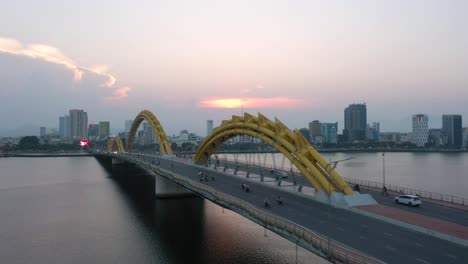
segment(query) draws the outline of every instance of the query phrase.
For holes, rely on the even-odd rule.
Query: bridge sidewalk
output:
[[[425,202],[439,205],[441,206],[453,208],[461,210],[468,211],[468,205],[465,205],[444,201],[428,198],[422,197],[423,202]],[[360,186],[361,189],[365,189],[365,190],[377,193],[381,193],[382,191],[381,189],[367,186]],[[389,194],[397,196],[399,195],[403,195],[403,193],[392,191],[388,191]]]
[[[378,205],[357,206],[356,209],[363,211],[392,220],[402,222],[421,228],[430,230],[453,237],[462,239],[468,241],[468,226],[457,224],[416,213],[414,213],[388,206],[377,204]],[[215,171],[234,177],[244,178],[245,176],[244,172],[239,171],[239,174],[234,174],[232,169],[224,171],[221,167]],[[268,184],[272,187],[280,188],[276,183],[273,178],[265,177],[266,181],[264,183]],[[250,174],[253,176],[250,180],[256,180],[260,181],[260,176],[255,174]],[[313,197],[314,193],[307,193],[308,196]],[[449,203],[449,207],[453,207],[454,204]],[[424,199],[425,203],[426,199]],[[439,202],[439,201],[433,200]]]
[[[415,213],[410,212],[392,207],[378,204],[379,205],[371,205],[361,206],[355,207],[361,210],[376,214],[403,222],[413,225],[428,229],[462,239],[468,240],[468,226],[458,224],[430,217]]]

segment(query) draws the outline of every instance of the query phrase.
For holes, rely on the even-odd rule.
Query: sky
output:
[[[353,103],[367,103],[368,122],[381,122],[381,131],[411,131],[411,115],[421,113],[428,114],[430,127],[440,127],[442,114],[464,114],[464,125],[468,126],[468,1],[397,0],[339,1],[287,0],[224,1],[218,0],[172,1],[89,1],[28,1],[2,1],[0,12],[0,136],[33,132],[39,134],[39,126],[58,128],[58,117],[67,114],[69,109],[82,109],[88,112],[89,122],[110,121],[113,132],[124,128],[124,120],[133,119],[142,109],[148,109],[156,115],[168,134],[176,134],[184,128],[204,136],[207,118],[214,120],[215,125],[244,111],[255,115],[261,113],[271,118],[277,117],[291,129],[307,127],[309,121],[339,122],[339,131],[343,128],[344,108]]]

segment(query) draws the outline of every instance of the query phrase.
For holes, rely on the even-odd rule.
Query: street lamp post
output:
[[[385,154],[383,151],[382,155],[383,167],[383,187],[384,189],[386,185],[385,176]]]

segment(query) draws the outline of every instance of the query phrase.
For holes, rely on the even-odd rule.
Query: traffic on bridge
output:
[[[305,248],[333,262],[364,263],[386,262],[391,263],[445,263],[449,258],[451,263],[464,263],[468,257],[468,208],[455,208],[428,203],[415,213],[408,207],[403,207],[394,203],[393,196],[382,196],[378,190],[370,188],[364,190],[353,188],[335,169],[337,162],[327,162],[321,156],[297,130],[292,131],[278,120],[272,121],[260,114],[256,117],[247,113],[243,116],[234,116],[217,127],[204,141],[193,157],[185,158],[173,154],[165,133],[156,116],[146,109],[135,118],[125,145],[117,135],[108,142],[107,150],[94,151],[96,158],[111,159],[115,164],[132,163],[154,173],[156,179],[155,196],[187,195],[187,190],[234,211]],[[269,144],[285,156],[299,173],[269,169],[221,159],[215,154],[218,147],[229,139],[240,135],[246,135],[258,138]],[[160,145],[160,153],[140,153],[132,151],[132,146],[138,126],[145,120],[152,126]]]

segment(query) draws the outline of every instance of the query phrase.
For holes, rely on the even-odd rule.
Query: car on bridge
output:
[[[402,204],[404,204],[417,207],[421,205],[422,202],[420,197],[416,195],[399,195],[401,196],[396,196],[394,200],[395,200],[395,203]]]

